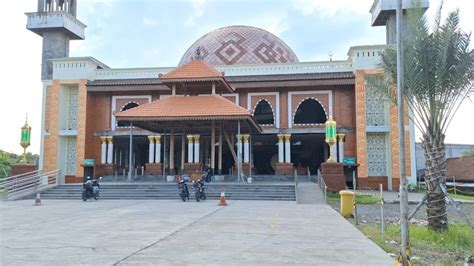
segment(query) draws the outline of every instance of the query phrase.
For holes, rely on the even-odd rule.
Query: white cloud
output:
[[[191,14],[184,23],[185,25],[189,26],[193,26],[196,24],[196,20],[201,17],[203,16],[206,2],[208,0],[190,0],[192,9]]]
[[[143,20],[143,25],[147,27],[152,27],[157,25],[158,23],[158,21],[156,19],[148,17],[144,17]]]
[[[349,13],[357,15],[368,15],[371,6],[374,0],[308,0],[296,0],[294,4],[295,9],[299,10],[302,14],[306,16],[311,15],[316,12],[322,16],[327,16],[331,17],[337,15],[345,14]]]

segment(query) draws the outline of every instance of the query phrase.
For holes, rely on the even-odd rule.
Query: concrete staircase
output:
[[[222,183],[221,183],[206,183],[205,190],[207,198],[213,200],[219,200],[221,189],[224,186],[226,198],[230,200],[271,200],[292,201],[296,201],[295,188],[294,184],[273,184],[269,183],[263,184]],[[101,185],[100,199],[132,199],[136,200],[157,199],[179,199],[177,187],[175,183],[141,183],[123,184],[102,182]],[[82,184],[69,184],[67,185],[61,185],[46,191],[41,194],[43,199],[62,199],[81,200],[81,194]],[[191,183],[187,183],[191,194],[189,199],[194,200],[194,190]]]

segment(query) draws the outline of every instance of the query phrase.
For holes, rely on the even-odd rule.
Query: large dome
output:
[[[212,65],[256,64],[286,63],[299,62],[295,53],[281,39],[269,32],[259,28],[247,26],[230,26],[215,30],[203,36],[192,45],[188,49],[181,59],[179,65],[182,65],[197,57],[201,57],[203,60]]]

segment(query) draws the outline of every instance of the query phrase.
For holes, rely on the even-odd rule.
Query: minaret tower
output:
[[[77,0],[38,0],[38,8],[37,12],[30,13],[26,13],[27,17],[27,29],[43,37],[42,61],[41,80],[52,80],[52,64],[49,59],[69,57],[69,40],[84,40],[84,30],[86,26],[76,18]]]
[[[375,0],[370,10],[372,17],[372,26],[386,26],[386,44],[396,44],[396,0]],[[406,10],[412,8],[420,8],[424,11],[428,10],[429,4],[429,0],[402,0],[402,8],[404,13],[402,21],[402,36],[406,36],[407,27],[407,23]]]

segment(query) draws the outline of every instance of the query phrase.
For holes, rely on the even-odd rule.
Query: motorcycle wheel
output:
[[[94,199],[97,200],[98,200],[99,196],[99,192],[98,192],[94,194]]]
[[[201,198],[204,200],[206,200],[206,197],[205,193],[201,193]]]
[[[82,194],[82,199],[83,201],[87,201],[87,196],[85,191],[83,191]]]
[[[199,202],[200,201],[200,197],[199,192],[196,192],[195,195],[196,201]]]

